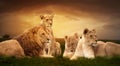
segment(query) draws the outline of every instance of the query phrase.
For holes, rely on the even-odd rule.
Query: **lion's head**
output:
[[[79,37],[77,33],[76,33],[72,36],[65,36],[64,41],[65,39],[65,49],[63,55],[63,57],[70,58],[74,55],[75,51],[76,50],[79,39]]]
[[[40,30],[39,28],[36,34],[34,34],[37,40],[36,41],[38,40],[39,43],[39,41],[45,44],[46,43],[51,43],[51,42],[50,38],[51,40],[50,33],[49,32],[44,30],[45,29],[40,28]]]
[[[46,43],[51,43],[51,39],[50,34],[47,30],[46,32],[47,29],[41,25],[37,26],[36,26],[28,30],[22,34],[15,38],[17,39],[17,40],[20,44],[24,50],[25,54],[29,56],[36,56],[43,55],[44,54],[43,50],[45,46]]]
[[[77,46],[79,39],[79,37],[77,33],[76,33],[72,36],[65,36],[65,50],[67,50],[69,52],[75,52],[75,50]]]
[[[52,27],[53,21],[53,15],[46,14],[44,15],[40,15],[41,21],[42,19],[42,24],[43,24],[48,27]]]
[[[85,30],[84,28],[82,39],[84,39],[84,42],[90,44],[88,45],[93,45],[97,44],[97,39],[96,32],[93,28],[93,30],[90,30],[86,28]]]

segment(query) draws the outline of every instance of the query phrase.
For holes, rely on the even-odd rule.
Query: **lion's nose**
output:
[[[52,26],[52,23],[49,24]]]
[[[48,41],[51,40],[47,38]]]
[[[73,50],[70,51],[73,52]]]
[[[96,40],[95,40],[96,42],[98,41]]]

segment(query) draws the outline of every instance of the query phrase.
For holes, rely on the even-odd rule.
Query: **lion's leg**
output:
[[[92,46],[86,46],[88,45],[84,46],[83,47],[83,51],[84,57],[89,58],[95,58],[94,50],[93,50]]]
[[[76,48],[76,50],[74,54],[70,59],[71,60],[76,60],[80,57],[84,57],[83,50],[79,47],[80,48]]]
[[[49,45],[48,48],[48,55],[51,55],[50,50],[50,46],[52,45]]]
[[[75,54],[69,59],[72,60],[77,60],[78,58],[79,57]]]
[[[68,53],[67,55],[68,52],[65,50],[63,54],[63,57],[68,57]]]

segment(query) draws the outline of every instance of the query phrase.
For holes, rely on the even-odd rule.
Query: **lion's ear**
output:
[[[51,15],[51,18],[55,17],[53,16],[55,15]]]
[[[40,15],[41,20],[44,19],[44,16],[42,15]]]
[[[69,36],[65,36],[65,39],[69,38],[67,37]]]
[[[83,32],[83,34],[87,34],[89,32],[88,28],[85,28]]]
[[[82,39],[82,35],[81,34],[79,38]]]
[[[77,38],[79,38],[79,37],[78,33],[76,33],[73,35]]]
[[[91,30],[95,33],[96,33],[96,30],[95,29]]]

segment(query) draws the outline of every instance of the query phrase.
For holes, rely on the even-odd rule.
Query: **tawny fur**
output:
[[[49,39],[50,41],[49,32],[47,32],[47,30],[45,26],[41,24],[41,25],[36,26],[28,30],[22,34],[15,38],[20,44],[21,46],[24,50],[25,55],[28,56],[36,56],[43,55],[43,50],[46,42],[47,43]],[[43,34],[45,35],[42,35]]]
[[[53,35],[51,27],[52,26],[48,26],[50,21],[51,22],[52,22],[52,18],[49,16],[48,16],[43,19],[40,20],[42,20],[42,24],[39,25],[29,29],[20,35],[16,37],[12,40],[9,40],[1,42],[0,45],[1,49],[0,47],[0,54],[3,55],[16,56],[18,54],[19,51],[19,53],[18,57],[20,55],[30,56],[34,57],[32,56],[42,56],[44,55],[44,51],[43,50],[45,47],[46,43],[50,43],[52,40],[53,36],[52,33]],[[7,48],[7,52],[2,53],[4,52],[2,51],[6,51]],[[49,19],[45,19],[48,17],[50,17]],[[13,51],[8,51],[8,50],[12,50]],[[14,51],[18,51],[18,52],[14,52]],[[2,50],[3,49],[5,48],[5,50]],[[49,24],[51,25],[51,23]],[[9,47],[11,48],[8,48]]]
[[[75,52],[75,50],[77,46],[79,39],[79,37],[77,33],[76,33],[72,36],[65,36],[64,41],[65,39],[65,49],[63,55],[63,57],[70,58],[72,57]]]
[[[53,22],[53,17],[55,16],[46,14],[45,15],[41,15],[40,17],[42,21],[42,24],[46,26],[50,34],[50,40],[52,40],[50,45],[49,43],[50,47],[47,49],[49,49],[47,53],[49,55],[53,56],[57,56],[61,54],[61,49],[59,45],[58,47],[58,44],[55,39],[52,28]],[[59,52],[58,53],[58,51],[59,51]],[[46,52],[45,51],[45,53],[46,53]]]
[[[5,41],[4,41],[0,43],[0,55],[3,56],[3,55],[7,56],[11,56],[20,57],[24,57],[25,55],[22,48],[19,44],[18,41],[17,41],[13,39]]]
[[[85,29],[83,32],[82,37],[79,41],[74,54],[71,58],[71,60],[75,60],[79,58],[80,57],[90,58],[94,58],[95,57],[94,53],[94,49],[92,47],[93,44],[96,44],[96,41],[97,39],[95,30],[89,31],[91,30]]]
[[[94,46],[95,54],[96,56],[105,57],[103,56],[111,57],[120,55],[120,45],[116,43],[112,42],[108,42],[98,41],[97,44],[97,46]]]

